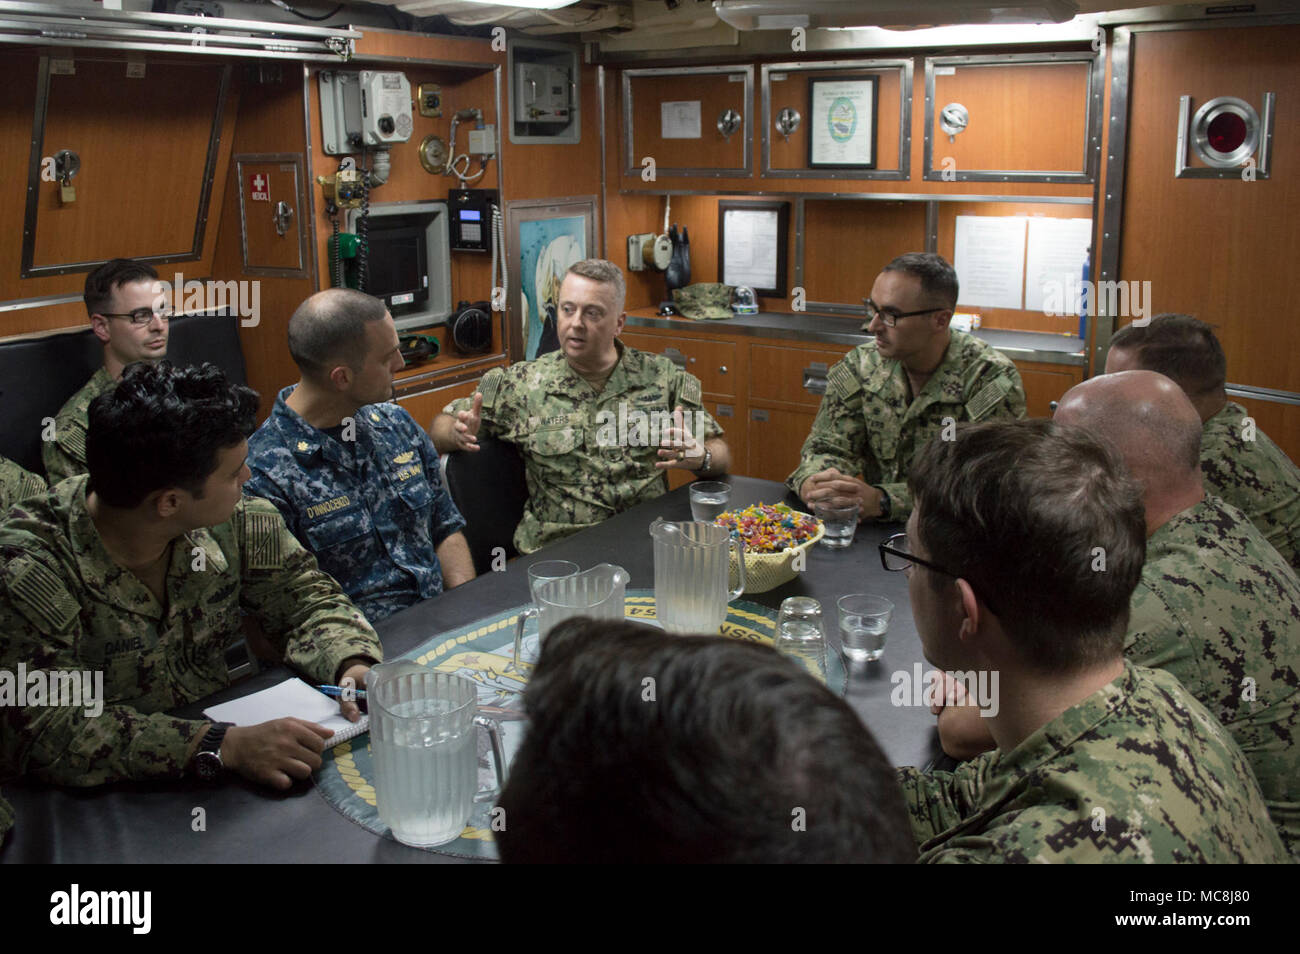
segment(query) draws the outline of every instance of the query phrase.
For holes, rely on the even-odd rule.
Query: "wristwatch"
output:
[[[875,488],[881,490],[880,511],[879,519],[886,520],[890,518],[892,510],[892,501],[888,494],[881,488]]]
[[[712,460],[711,450],[706,447],[702,465],[693,472],[698,473],[703,473],[711,470]]]
[[[224,767],[219,753],[225,734],[233,723],[215,723],[209,729],[203,738],[193,758],[194,771],[200,780],[210,782],[216,779]]]

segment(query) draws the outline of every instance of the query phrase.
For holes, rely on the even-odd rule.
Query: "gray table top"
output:
[[[0,862],[351,862],[444,863],[458,859],[405,846],[372,834],[341,816],[307,783],[281,794],[232,777],[212,788],[184,780],[149,783],[123,783],[82,790],[54,788],[30,781],[6,784],[2,791],[17,813],[16,825],[0,854]],[[891,598],[896,607],[882,660],[851,670],[846,697],[896,765],[925,765],[939,752],[933,718],[924,705],[896,706],[890,701],[895,678],[911,681],[915,665],[927,670],[913,622],[904,575],[883,571],[875,545],[899,528],[898,524],[860,526],[852,547],[838,552],[814,547],[803,574],[773,591],[742,597],[775,609],[787,595],[809,595],[821,600],[826,614],[828,641],[838,650],[834,600],[851,592],[871,592]],[[504,572],[489,574],[393,616],[377,627],[389,657],[409,651],[437,634],[529,600],[525,569],[539,559],[571,559],[585,567],[606,561],[623,566],[631,574],[630,588],[653,588],[653,559],[648,527],[655,518],[690,519],[687,489],[683,488],[643,504],[535,554],[512,561]],[[782,500],[786,488],[773,482],[733,476],[732,507]],[[196,716],[205,706],[277,683],[288,673],[277,667],[182,711]],[[206,831],[192,831],[195,808],[204,808]]]

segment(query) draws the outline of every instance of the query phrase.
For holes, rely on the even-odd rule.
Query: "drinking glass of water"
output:
[[[730,500],[731,486],[725,482],[707,481],[698,481],[690,485],[689,495],[693,520],[697,522],[712,522],[718,516],[725,511]]]
[[[814,504],[814,514],[825,525],[825,532],[820,544],[832,549],[841,549],[849,547],[852,543],[858,522],[859,508],[856,501],[832,500],[819,501]]]
[[[774,645],[778,652],[790,657],[821,682],[826,683],[826,646],[821,604],[811,597],[788,597],[781,603]]]
[[[855,594],[842,597],[837,602],[839,618],[839,628],[843,653],[850,662],[864,662],[878,660],[883,654],[887,631],[894,607],[891,601],[882,597],[865,594]]]

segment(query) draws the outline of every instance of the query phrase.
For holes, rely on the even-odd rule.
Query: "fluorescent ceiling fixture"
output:
[[[525,8],[530,9],[543,9],[548,10],[562,8],[576,4],[580,0],[510,0],[510,2],[501,2],[501,0],[462,0],[465,2],[488,6]]]
[[[720,19],[739,30],[845,27],[888,27],[903,28],[985,23],[1066,22],[1077,13],[1077,4],[1072,0],[1002,0],[998,6],[988,6],[985,0],[714,0],[713,7]]]

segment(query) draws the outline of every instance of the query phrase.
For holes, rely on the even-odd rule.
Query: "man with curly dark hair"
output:
[[[0,705],[0,777],[28,773],[52,782],[85,786],[117,780],[176,777],[189,772],[210,780],[225,768],[264,784],[285,789],[318,767],[328,729],[300,720],[280,719],[245,728],[172,717],[166,711],[211,694],[229,683],[224,650],[240,633],[240,609],[255,616],[286,661],[320,682],[360,681],[382,654],[377,636],[361,614],[289,532],[278,512],[267,501],[243,497],[248,435],[253,430],[258,397],[252,389],[230,383],[213,364],[178,369],[165,362],[129,365],[118,386],[91,402],[86,448],[89,473],[67,479],[46,495],[30,498],[12,509],[0,529],[0,667],[25,685],[25,704]],[[87,673],[102,680],[96,690],[70,706],[65,689]],[[347,702],[343,713],[356,720],[356,704]]]

